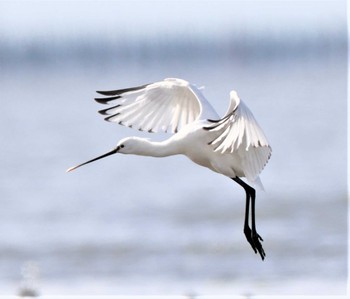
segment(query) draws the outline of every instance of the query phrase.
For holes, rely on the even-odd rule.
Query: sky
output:
[[[108,39],[126,38],[150,38],[161,35],[220,36],[236,32],[243,34],[259,34],[268,32],[270,36],[283,32],[291,32],[315,34],[335,33],[345,26],[344,17],[346,10],[346,1],[68,1],[0,1],[0,34],[3,39],[12,40],[40,39],[53,37],[66,39],[100,37]]]

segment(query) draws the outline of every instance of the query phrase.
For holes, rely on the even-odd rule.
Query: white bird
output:
[[[247,183],[262,185],[258,176],[270,158],[272,150],[262,130],[249,109],[238,96],[235,91],[231,91],[229,107],[225,115],[221,119],[204,97],[199,88],[182,79],[168,78],[161,81],[136,87],[109,91],[97,91],[98,93],[107,97],[94,99],[100,103],[105,104],[114,103],[114,105],[98,112],[106,116],[105,120],[152,133],[161,131],[175,133],[169,138],[160,142],[155,142],[144,138],[134,137],[123,138],[112,151],[74,167],[68,168],[67,173],[81,166],[116,153],[129,154],[157,157],[163,157],[181,154],[186,156],[195,163],[208,168],[215,172],[222,174],[230,178],[243,187],[246,193],[246,201],[244,227],[244,234],[255,253],[259,253],[263,261],[266,255],[261,244],[262,239],[256,230],[255,217],[255,189]],[[244,182],[240,177],[245,177],[248,183]],[[251,229],[249,225],[249,214],[251,218]]]

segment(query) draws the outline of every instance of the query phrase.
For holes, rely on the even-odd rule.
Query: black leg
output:
[[[253,192],[251,194],[251,202],[252,208],[251,212],[252,220],[252,236],[253,242],[255,245],[256,249],[259,253],[263,261],[266,255],[260,241],[263,241],[262,237],[258,234],[256,230],[255,217],[255,189],[252,188]]]
[[[255,253],[259,252],[260,255],[263,261],[266,255],[260,241],[264,241],[263,240],[256,230],[255,215],[255,189],[250,186],[243,181],[238,177],[236,177],[231,179],[243,187],[246,193],[246,207],[245,212],[244,229],[244,233],[249,243],[252,247]],[[252,230],[249,226],[249,219],[250,201],[251,203],[251,216]]]

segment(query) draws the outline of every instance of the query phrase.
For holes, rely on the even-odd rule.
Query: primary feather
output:
[[[111,91],[98,92],[104,95],[112,96],[104,99],[98,98],[95,100],[101,103],[107,103],[112,102],[117,105],[99,111],[102,115],[107,115],[106,120],[112,122],[131,127],[144,131],[155,132],[161,131],[175,133],[188,124],[193,122],[201,117],[217,117],[216,113],[205,99],[200,90],[186,81],[181,79],[169,78],[162,81],[131,88]]]
[[[210,120],[211,124],[204,128],[209,131],[216,132],[216,137],[209,143],[214,146],[214,150],[222,153],[232,153],[237,152],[242,161],[242,167],[246,178],[250,181],[254,182],[268,161],[271,155],[271,148],[264,133],[247,106],[240,99],[235,91],[230,92],[230,103],[229,108],[224,117],[219,120]]]

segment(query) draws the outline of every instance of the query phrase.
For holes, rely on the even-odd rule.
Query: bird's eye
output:
[[[124,148],[124,147],[123,143],[121,146],[120,144],[120,148]]]

